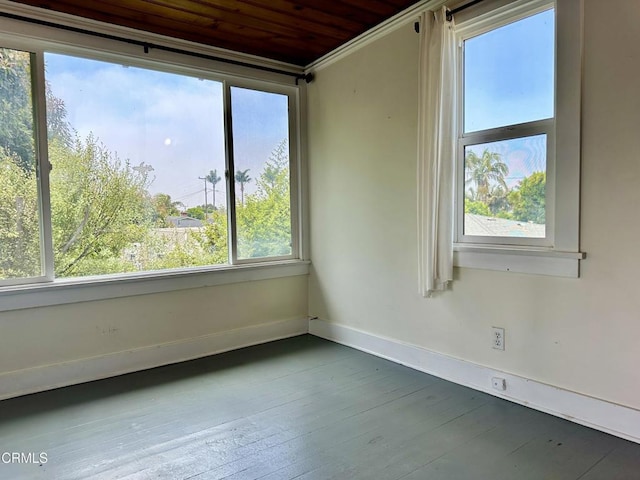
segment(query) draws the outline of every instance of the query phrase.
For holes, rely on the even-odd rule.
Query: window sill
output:
[[[579,262],[587,257],[585,252],[570,252],[560,251],[544,248],[465,244],[454,244],[454,266],[458,267],[482,269],[564,277],[579,278]]]
[[[108,276],[59,279],[52,282],[0,288],[0,311],[6,311],[107,299],[213,286],[263,280],[308,274],[310,262],[301,260],[287,260],[289,261],[267,262],[258,264],[212,267],[200,267],[175,271],[150,272]]]

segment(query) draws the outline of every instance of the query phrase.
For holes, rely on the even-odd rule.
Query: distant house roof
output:
[[[468,235],[493,236],[516,237],[524,237],[545,238],[545,225],[526,222],[517,221],[466,213],[465,216],[465,222],[464,233]]]
[[[201,227],[203,226],[203,222],[199,219],[187,216],[169,216],[165,218],[169,225],[176,228],[180,228]]]

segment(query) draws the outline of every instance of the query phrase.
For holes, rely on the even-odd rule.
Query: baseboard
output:
[[[428,350],[414,345],[375,335],[349,327],[331,323],[321,320],[311,320],[309,326],[309,333],[392,361],[435,376],[556,416],[635,442],[640,444],[640,411],[603,400],[549,385],[530,379],[504,372]],[[507,390],[503,392],[495,390],[491,387],[491,378],[496,376],[506,379]]]
[[[301,318],[256,325],[173,342],[155,345],[57,364],[47,365],[0,374],[0,400],[23,395],[119,375],[207,356],[249,346],[308,333],[308,319]]]

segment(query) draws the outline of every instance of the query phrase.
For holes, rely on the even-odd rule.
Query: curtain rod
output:
[[[452,10],[446,9],[446,19],[449,23],[453,19],[453,15],[468,8],[477,4],[484,0],[471,0],[471,1]],[[419,22],[414,22],[414,29],[416,33],[420,33],[420,26]]]
[[[246,62],[191,51],[152,43],[114,35],[87,30],[80,28],[37,19],[5,12],[0,12],[0,16],[15,20],[27,22],[39,25],[101,38],[139,46],[143,48],[144,53],[148,54],[150,49],[155,49],[171,53],[175,53],[229,64],[294,77],[297,85],[299,80],[304,80],[309,84],[313,79],[312,73],[300,74],[266,66],[256,65]]]
[[[451,21],[453,19],[453,15],[483,1],[484,0],[473,0],[469,2],[456,8],[451,10],[447,9],[446,15],[446,19],[447,21]]]

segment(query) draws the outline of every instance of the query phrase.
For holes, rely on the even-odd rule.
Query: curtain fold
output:
[[[418,130],[418,203],[419,279],[420,294],[430,296],[436,292],[445,290],[453,278],[453,261],[454,173],[456,142],[455,136],[457,119],[456,92],[457,85],[456,76],[454,23],[446,21],[446,8],[435,12],[427,11],[421,16],[418,107],[419,111]]]

